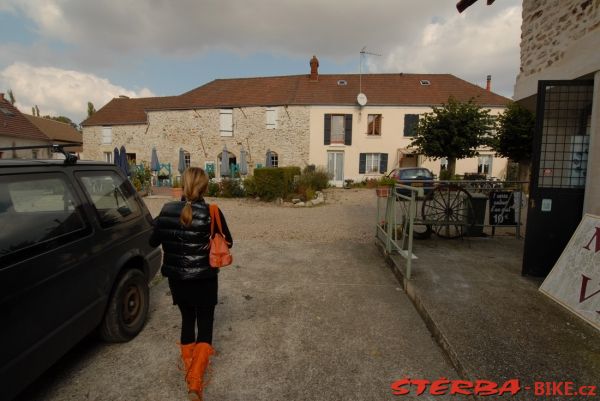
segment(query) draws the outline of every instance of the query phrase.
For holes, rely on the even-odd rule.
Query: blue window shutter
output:
[[[344,144],[347,145],[352,145],[352,114],[348,114],[346,115],[345,116],[345,131]]]
[[[388,164],[388,154],[386,153],[381,153],[380,156],[380,173],[384,174],[387,170]]]
[[[324,119],[324,145],[330,145],[331,143],[331,114],[325,114]]]
[[[366,153],[360,153],[359,158],[359,174],[365,174],[366,170]]]

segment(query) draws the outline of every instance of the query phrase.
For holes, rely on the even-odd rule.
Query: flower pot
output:
[[[385,186],[381,187],[377,187],[376,189],[376,193],[378,197],[387,197],[390,195],[391,191],[391,187]]]

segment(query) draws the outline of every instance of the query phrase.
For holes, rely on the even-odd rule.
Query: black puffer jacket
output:
[[[201,200],[191,203],[193,217],[191,225],[187,227],[181,225],[179,219],[186,202],[170,202],[164,205],[159,215],[155,220],[154,232],[150,240],[152,246],[163,245],[163,262],[161,270],[162,275],[171,278],[184,280],[214,277],[218,273],[219,269],[210,268],[209,261],[210,221],[208,204]],[[221,211],[219,210],[224,236],[231,246],[233,242],[224,217]]]

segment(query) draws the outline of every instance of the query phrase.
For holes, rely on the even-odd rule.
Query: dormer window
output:
[[[347,81],[345,80],[338,80],[337,83],[338,86],[347,86]]]
[[[430,81],[428,80],[423,79],[425,80],[420,80],[420,84],[423,86],[428,86],[430,85]]]

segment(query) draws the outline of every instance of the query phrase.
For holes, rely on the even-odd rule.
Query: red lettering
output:
[[[448,390],[448,386],[450,382],[448,379],[444,378],[440,378],[440,379],[435,381],[431,384],[430,393],[432,395],[442,395],[446,394]]]
[[[534,395],[539,396],[545,395],[545,383],[543,382],[535,382],[534,387]]]
[[[420,379],[416,380],[412,380],[412,384],[417,386],[417,395],[421,395],[426,391],[427,387],[430,383],[430,381],[428,380],[423,379]]]
[[[477,380],[476,382],[474,391],[476,395],[482,396],[486,396],[498,394],[498,390],[497,383],[491,381],[483,380]]]
[[[393,394],[396,395],[406,395],[410,393],[410,389],[404,388],[404,386],[410,385],[411,382],[409,378],[404,378],[394,382],[391,386]]]
[[[586,296],[587,290],[587,284],[592,279],[582,274],[582,284],[580,294],[580,298],[579,302],[581,303],[594,296],[598,294],[600,294],[600,290],[597,291],[593,293],[588,296]],[[600,314],[600,310],[596,312]]]
[[[595,396],[597,395],[596,391],[597,387],[594,385],[590,385],[592,386],[582,386],[580,389],[580,394],[588,396]],[[583,390],[585,389],[589,390],[584,393]]]
[[[564,385],[564,395],[571,396],[576,395],[573,393],[574,383],[572,382],[565,382]]]
[[[450,393],[452,395],[460,394],[461,395],[471,395],[474,393],[473,392],[469,390],[473,389],[473,383],[469,381],[463,380],[455,380],[451,382]]]
[[[596,252],[600,251],[600,227],[596,227],[596,230],[594,235],[591,239],[586,246],[582,247],[585,249],[590,250],[590,248],[589,247],[593,240],[596,239],[595,248],[595,252]]]
[[[552,395],[564,395],[564,393],[562,389],[563,382],[552,382]]]
[[[505,393],[509,393],[514,396],[514,395],[518,394],[521,390],[521,388],[520,383],[518,379],[512,379],[507,381],[502,385],[498,391],[499,396],[500,395],[504,395]]]

